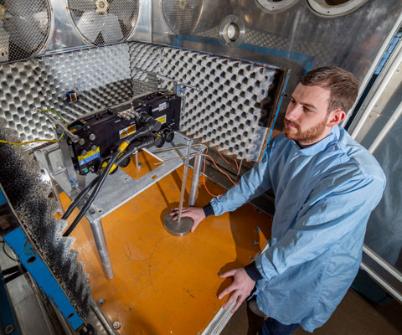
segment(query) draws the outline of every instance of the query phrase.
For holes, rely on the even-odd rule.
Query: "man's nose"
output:
[[[294,104],[293,106],[289,105],[287,109],[286,115],[286,119],[291,120],[289,121],[294,121],[298,120],[301,114],[302,110],[301,105],[299,104]]]

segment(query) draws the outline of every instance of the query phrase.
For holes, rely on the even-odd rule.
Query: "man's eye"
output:
[[[303,107],[304,112],[311,112],[311,110],[309,108],[305,107]]]

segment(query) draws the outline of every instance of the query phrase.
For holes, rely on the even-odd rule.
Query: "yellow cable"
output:
[[[4,140],[0,140],[0,143],[4,144],[20,146],[21,145],[27,145],[29,144],[42,142],[55,143],[59,142],[61,140],[55,139],[35,139],[35,140],[16,142],[8,141]]]

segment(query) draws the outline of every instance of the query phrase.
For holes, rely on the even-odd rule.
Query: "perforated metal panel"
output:
[[[6,0],[0,2],[0,61],[12,61],[21,59],[25,59],[39,52],[44,46],[49,36],[51,24],[51,12],[48,0]]]
[[[173,89],[172,81],[193,86],[198,89],[187,88],[185,98],[186,102],[181,114],[181,130],[191,137],[199,139],[218,149],[234,155],[241,159],[254,160],[258,158],[264,139],[266,128],[258,126],[262,111],[259,104],[268,94],[273,85],[274,77],[279,70],[267,66],[190,51],[165,47],[158,47],[133,43],[130,46],[131,63],[137,65],[132,76],[141,76],[141,70],[158,74],[160,79],[160,87]]]
[[[180,34],[187,34],[192,32],[197,24],[198,19],[200,15],[203,3],[203,0],[188,0],[190,1],[176,0],[171,1],[169,0],[162,0],[162,4],[163,12],[164,17],[171,30],[175,33]]]
[[[73,21],[85,40],[96,45],[102,45],[124,41],[128,38],[136,24],[138,16],[139,6],[138,0],[68,0],[68,7]]]
[[[160,84],[157,75],[159,71],[160,62],[162,49],[148,44],[130,43],[129,51],[130,53],[130,61],[131,77],[133,85],[133,90],[138,94],[140,94],[157,90]]]
[[[134,95],[130,78],[128,45],[117,45],[56,55],[17,63],[0,65],[0,117],[4,117],[7,121],[7,126],[17,130],[21,139],[48,138],[54,137],[52,125],[47,120],[46,115],[36,110],[43,108],[53,108],[60,112],[67,121],[71,121],[77,117],[95,111],[99,109],[126,101]],[[71,90],[77,90],[79,97],[78,103],[66,103],[66,93]]]

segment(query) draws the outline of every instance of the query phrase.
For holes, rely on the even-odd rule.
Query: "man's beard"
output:
[[[325,130],[328,119],[328,117],[322,121],[318,124],[304,131],[301,131],[299,125],[296,124],[292,122],[291,121],[290,123],[297,128],[292,128],[290,129],[286,128],[286,124],[289,124],[289,120],[288,122],[285,118],[285,134],[288,138],[299,142],[308,143],[315,143],[317,139],[318,140]]]

